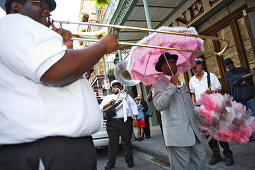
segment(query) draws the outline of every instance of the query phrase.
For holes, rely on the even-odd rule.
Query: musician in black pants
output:
[[[145,121],[144,134],[147,139],[151,137],[150,132],[150,130],[149,117],[145,115]],[[149,108],[147,102],[143,99],[142,95],[138,95],[138,96],[140,99],[140,104],[142,105],[144,109],[143,110],[144,113],[149,110]]]
[[[112,94],[104,97],[104,98],[100,105],[101,109],[105,111],[110,107],[115,107],[116,103],[120,103],[116,108],[116,115],[111,118],[109,117],[107,118],[106,129],[109,137],[108,154],[108,161],[105,170],[107,170],[115,168],[116,159],[118,151],[119,137],[121,137],[121,139],[124,155],[128,168],[134,167],[131,138],[133,131],[133,125],[137,125],[137,119],[138,111],[137,106],[132,97],[131,97],[125,92],[121,92],[121,84],[117,80],[111,81]],[[109,110],[114,110],[113,108]]]

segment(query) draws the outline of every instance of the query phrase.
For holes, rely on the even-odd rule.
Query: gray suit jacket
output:
[[[184,84],[182,87],[178,88],[170,82],[168,78],[165,77],[152,86],[153,102],[157,110],[161,112],[161,116],[164,136],[166,146],[179,146],[183,147],[187,146],[191,146],[195,144],[196,136],[201,143],[203,141],[202,132],[202,127],[198,121],[197,116],[198,113],[194,110],[194,108],[190,94],[186,85]]]

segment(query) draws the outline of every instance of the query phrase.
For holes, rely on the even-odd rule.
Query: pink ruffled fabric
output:
[[[249,138],[255,130],[255,119],[251,116],[251,112],[249,110],[247,111],[245,106],[232,100],[232,96],[231,98],[228,94],[222,95],[218,93],[209,95],[205,93],[201,95],[201,99],[197,102],[203,106],[195,109],[200,113],[200,121],[204,128],[209,130],[212,129],[216,132],[210,135],[219,140],[228,142],[233,141],[244,144],[249,142]]]

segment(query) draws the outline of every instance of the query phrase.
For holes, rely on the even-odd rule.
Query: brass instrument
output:
[[[93,23],[83,22],[60,21],[52,21],[61,24],[59,25],[66,24],[73,24],[84,25],[93,26],[104,27],[104,28],[98,31],[94,32],[87,32],[73,33],[72,40],[95,42],[99,41],[100,38],[108,34],[109,30],[109,28],[114,29],[118,29],[131,30],[140,31],[153,32],[160,33],[177,35],[184,36],[195,37],[203,39],[209,39],[213,40],[222,41],[226,43],[225,47],[219,52],[209,51],[202,51],[183,49],[173,48],[169,47],[155,46],[143,44],[130,43],[126,42],[119,42],[119,44],[127,46],[137,46],[141,47],[154,48],[170,50],[189,52],[196,53],[204,55],[204,54],[209,55],[216,55],[221,56],[227,49],[229,45],[229,42],[223,38],[208,36],[200,35],[188,34],[176,32],[166,31],[151,29],[135,27],[125,26],[116,25],[104,24]],[[138,84],[140,82],[137,80],[132,80],[127,68],[128,63],[128,59],[126,59],[117,64],[117,65],[114,69],[114,74],[116,79],[122,84],[126,86],[133,86]]]
[[[104,119],[108,119],[115,116],[116,115],[116,111],[123,105],[123,100],[125,100],[126,96],[126,92],[124,92],[125,88],[121,91],[119,90],[121,89],[115,89],[119,92],[116,100],[115,103],[109,106],[104,109],[103,110],[103,115]],[[120,97],[120,96],[122,92],[124,96]]]
[[[114,75],[117,80],[122,84],[126,86],[135,86],[135,85],[139,84],[140,81],[138,80],[132,80],[130,73],[128,71],[127,66],[130,59],[129,55],[125,60],[123,60],[116,65],[114,69]]]
[[[209,51],[203,51],[191,50],[174,48],[168,47],[156,46],[141,44],[132,43],[124,42],[119,42],[119,44],[127,46],[137,46],[141,47],[154,48],[170,50],[180,51],[196,53],[201,54],[213,55],[217,55],[221,56],[227,49],[229,45],[229,42],[223,38],[217,37],[208,36],[200,35],[188,34],[176,32],[166,31],[157,30],[153,29],[141,28],[137,27],[123,26],[118,25],[102,24],[95,23],[81,22],[61,21],[51,21],[54,22],[60,23],[60,25],[65,24],[71,24],[86,25],[102,27],[107,27],[102,30],[95,32],[74,33],[73,36],[72,40],[84,41],[95,42],[99,41],[100,38],[108,33],[108,29],[110,28],[115,29],[120,29],[127,30],[140,31],[153,32],[160,33],[177,35],[184,36],[195,37],[203,39],[208,39],[220,41],[224,41],[226,44],[224,48],[219,52]]]

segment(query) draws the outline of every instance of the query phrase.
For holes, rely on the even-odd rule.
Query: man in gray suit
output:
[[[167,147],[168,151],[171,170],[198,170],[203,169],[206,159],[206,155],[204,147],[202,143],[203,139],[202,127],[197,120],[196,114],[198,114],[194,109],[191,97],[187,87],[184,83],[179,81],[177,76],[171,74],[177,73],[177,68],[176,63],[178,59],[178,55],[172,55],[168,53],[163,53],[165,54],[161,54],[155,68],[159,72],[163,72],[164,78],[160,80],[152,86],[153,102],[157,110],[161,112],[163,130],[165,143]],[[166,63],[165,57],[166,57],[168,64]],[[169,70],[168,63],[171,69]]]

